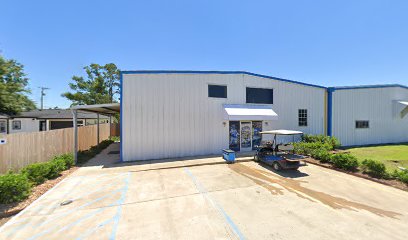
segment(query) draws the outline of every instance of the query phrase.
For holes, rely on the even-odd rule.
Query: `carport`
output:
[[[102,115],[109,116],[109,124],[113,123],[112,122],[112,115],[114,115],[120,112],[120,103],[111,103],[107,104],[85,105],[79,105],[71,107],[71,109],[73,116],[73,123],[74,139],[73,143],[74,145],[73,149],[75,164],[77,163],[78,155],[77,156],[78,150],[78,126],[77,121],[78,115],[78,111],[90,112],[98,114],[97,115],[97,141],[98,145],[100,141],[99,135],[100,127],[99,115]]]

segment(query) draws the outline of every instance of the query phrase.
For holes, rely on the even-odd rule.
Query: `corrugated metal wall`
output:
[[[263,78],[244,74],[172,74],[124,74],[122,89],[122,122],[123,126],[122,139],[123,161],[153,159],[212,154],[218,154],[224,148],[228,148],[228,123],[224,126],[223,104],[246,104],[246,87],[274,88],[274,100],[273,109],[279,115],[279,120],[269,122],[268,126],[263,125],[265,130],[281,128],[299,130],[313,134],[324,134],[324,103],[325,89]],[[228,99],[208,98],[208,84],[227,85]],[[308,119],[309,123],[307,127],[298,127],[298,112],[300,108],[308,109]]]
[[[408,142],[408,117],[403,118],[397,117],[393,110],[395,106],[393,100],[397,100],[408,99],[408,90],[397,87],[388,87],[384,88],[343,89],[336,90],[333,94],[333,135],[339,138],[343,146],[387,143]],[[370,125],[368,129],[355,129],[355,120],[368,120]]]

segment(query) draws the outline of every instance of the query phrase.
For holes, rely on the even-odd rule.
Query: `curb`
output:
[[[328,169],[329,169],[344,173],[357,177],[375,182],[380,184],[398,189],[404,191],[408,191],[407,189],[402,188],[398,186],[393,185],[389,183],[381,181],[371,177],[354,173],[355,172],[351,172],[336,168],[318,163],[307,160],[304,160],[305,162],[321,167]]]

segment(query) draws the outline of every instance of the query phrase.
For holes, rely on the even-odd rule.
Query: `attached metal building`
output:
[[[245,72],[201,71],[122,71],[121,76],[121,160],[125,161],[155,159],[214,154],[219,154],[222,148],[230,148],[241,151],[251,151],[260,140],[259,130],[286,129],[298,130],[311,134],[326,134],[326,97],[327,91],[325,87],[272,77]]]
[[[340,140],[343,146],[391,143],[408,142],[408,87],[401,85],[391,84],[393,85],[379,85],[346,87],[336,87],[328,88],[329,115],[328,118],[328,134],[335,136]]]

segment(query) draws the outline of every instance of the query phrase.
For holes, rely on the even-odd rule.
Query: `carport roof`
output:
[[[84,111],[102,114],[109,115],[115,114],[120,112],[120,103],[109,103],[107,104],[86,105],[79,105],[71,107],[72,110]]]

